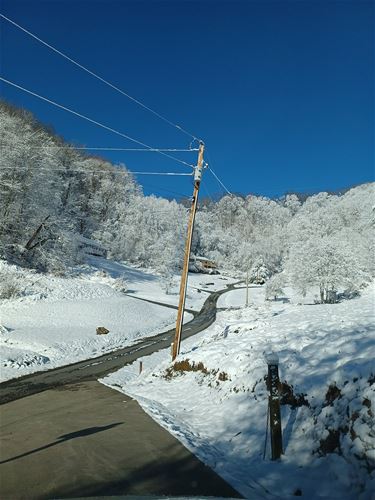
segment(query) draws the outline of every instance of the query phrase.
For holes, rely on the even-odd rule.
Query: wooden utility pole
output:
[[[250,306],[249,305],[249,270],[247,266],[246,277],[246,307]]]
[[[182,325],[185,305],[188,271],[191,248],[194,224],[197,206],[199,190],[202,174],[203,166],[204,144],[201,140],[199,147],[198,158],[198,162],[195,168],[194,179],[194,188],[191,208],[189,216],[187,236],[185,246],[183,269],[181,277],[179,297],[179,302],[176,326],[175,338],[172,347],[172,362],[179,353],[180,349]]]

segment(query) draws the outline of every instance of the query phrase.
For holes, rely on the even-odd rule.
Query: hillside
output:
[[[88,155],[55,135],[29,113],[2,102],[0,106],[1,143],[2,153],[0,173],[0,256],[8,261],[38,270],[62,274],[71,266],[84,261],[81,250],[82,237],[97,240],[107,249],[110,258],[156,269],[167,278],[181,267],[187,215],[186,207],[177,201],[143,195],[141,187],[124,165],[112,165],[102,158]],[[370,281],[375,274],[371,256],[374,250],[374,184],[365,184],[337,194],[320,193],[309,196],[290,194],[274,200],[254,195],[227,195],[216,201],[205,199],[198,210],[192,249],[194,254],[207,256],[217,262],[221,267],[242,276],[247,271],[251,280],[262,281],[283,272],[303,294],[312,286],[320,286],[321,300],[326,300],[329,291],[341,287],[357,289]]]

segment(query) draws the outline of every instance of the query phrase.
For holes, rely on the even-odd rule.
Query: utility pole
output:
[[[179,297],[179,302],[176,326],[175,338],[172,347],[172,361],[176,358],[179,353],[180,349],[182,327],[185,304],[189,262],[195,217],[197,206],[199,189],[202,175],[203,166],[204,144],[201,140],[199,147],[198,158],[198,162],[195,168],[194,179],[194,188],[191,207],[189,216],[187,236],[185,246],[183,269],[181,277]]]
[[[249,305],[249,269],[247,266],[246,277],[246,307],[250,306]]]

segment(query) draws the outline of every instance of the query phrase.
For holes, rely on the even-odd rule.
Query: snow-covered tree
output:
[[[284,292],[283,288],[285,285],[285,278],[282,273],[278,273],[280,274],[276,274],[269,279],[266,284],[266,300],[274,299],[275,300],[280,296],[284,294]]]
[[[358,289],[371,278],[366,267],[366,256],[364,259],[363,241],[353,241],[353,235],[345,231],[332,237],[313,238],[295,245],[291,248],[286,268],[292,284],[304,295],[310,287],[319,286],[321,303],[330,301],[331,293],[337,291],[340,287],[352,289]]]

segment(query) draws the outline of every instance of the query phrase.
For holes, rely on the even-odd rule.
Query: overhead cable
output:
[[[151,148],[147,149],[143,148],[127,148],[105,147],[91,147],[87,146],[85,147],[75,147],[73,144],[73,148],[77,150],[104,151],[116,151],[139,152],[195,152],[200,150],[196,148],[194,149],[189,149],[167,148]],[[64,146],[49,146],[53,148],[55,147],[58,148],[64,148]]]
[[[129,170],[130,173],[140,175],[157,175],[176,176],[191,176],[194,174],[192,173],[183,173],[165,172],[146,172],[138,171],[140,172],[131,171]]]
[[[0,13],[0,17],[10,23],[50,49],[75,65],[97,79],[131,100],[140,106],[152,113],[159,118],[170,125],[176,128],[193,139],[199,141],[197,137],[186,130],[180,126],[174,123],[160,114],[125,92],[115,85],[111,83],[65,54],[40,38],[36,35],[26,29],[7,17]]]
[[[208,164],[207,167],[209,171],[210,171],[215,178],[227,193],[227,194],[231,195],[232,194],[226,187],[213,170]]]
[[[167,148],[148,148],[150,149],[142,148],[128,148],[106,147],[88,147],[90,146],[82,147],[77,147],[73,144],[67,144],[63,146],[54,145],[36,146],[30,146],[30,149],[44,149],[48,148],[59,149],[73,148],[75,150],[88,150],[115,151],[138,152],[195,152],[200,150],[198,149],[189,149]],[[0,143],[2,147],[7,147],[7,145],[4,145]],[[9,147],[14,148],[13,144],[8,146]]]
[[[214,203],[213,197],[211,195],[207,187],[203,184],[202,183],[202,188],[203,190],[207,195],[212,203]]]
[[[129,140],[143,146],[148,149],[156,149],[142,142],[114,129],[84,115],[64,106],[57,103],[36,93],[25,88],[0,76],[0,80],[14,87],[19,89],[40,99],[59,108],[71,113],[96,125],[102,128],[112,132]],[[160,154],[176,161],[189,167],[194,168],[194,166],[182,160],[161,151],[155,151]]]
[[[172,194],[176,195],[182,198],[188,198],[191,196],[190,194],[182,193],[159,187],[148,183],[142,183],[142,187],[147,187],[151,188],[156,189],[159,191],[161,191]]]
[[[209,153],[209,152],[206,148],[206,153],[208,161],[205,165],[217,181],[222,188],[227,192],[227,194],[231,195],[232,193],[228,190],[224,184],[210,166],[211,165],[211,161]]]
[[[35,167],[37,171],[58,172],[63,172],[67,173],[72,172],[79,172],[83,173],[90,172],[96,172],[102,174],[123,174],[146,175],[154,175],[177,176],[193,176],[193,171],[192,173],[170,172],[158,172],[132,171],[127,169],[125,170],[114,170],[94,169],[90,168],[86,169],[83,168],[79,169],[65,168],[61,168]],[[6,166],[4,167],[0,167],[0,172],[5,169],[14,171],[16,170],[14,167]],[[22,167],[17,171],[26,172],[31,168],[26,166],[27,167]]]
[[[189,153],[193,151],[199,151],[198,148],[189,149],[171,148],[151,148],[147,149],[143,148],[99,148],[95,147],[93,148],[89,146],[83,147],[78,147],[72,146],[76,149],[81,150],[87,149],[91,151],[141,151],[156,152],[160,151],[174,153]],[[59,147],[64,147],[63,145]],[[53,147],[55,146],[50,146]]]

